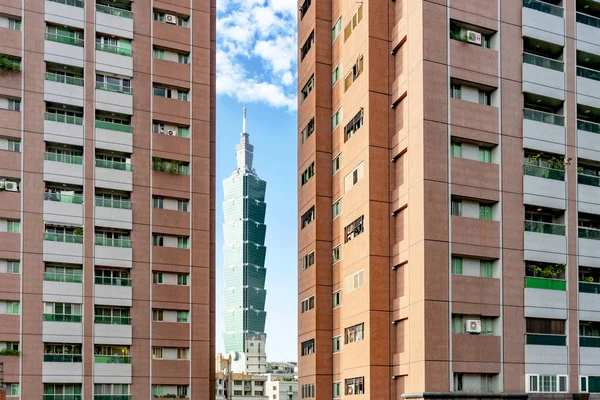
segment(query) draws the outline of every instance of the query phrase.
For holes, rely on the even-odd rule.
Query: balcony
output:
[[[83,294],[82,275],[62,275],[47,273],[44,274],[43,291],[43,300],[48,302],[79,303],[83,302],[82,292]]]
[[[79,394],[44,394],[43,396],[43,400],[83,400],[83,395]]]
[[[43,342],[63,343],[81,343],[83,332],[83,325],[81,322],[81,315],[68,315],[44,314],[43,323],[43,333],[42,338]],[[78,379],[82,379],[80,375]]]
[[[578,205],[579,211],[594,214],[600,214],[600,177],[583,174],[578,174]]]
[[[96,43],[96,62],[103,65],[103,71],[124,76],[133,76],[133,62],[132,51],[131,49],[99,43]]]
[[[565,235],[566,230],[565,225],[530,221],[525,221],[524,238],[525,259],[543,262],[565,264],[566,262],[566,247],[567,243]]]
[[[551,208],[564,210],[566,206],[566,185],[564,181],[565,177],[565,171],[533,165],[524,165],[524,172],[523,186],[524,194],[524,204],[536,205]]]
[[[535,277],[525,277],[525,287],[527,288],[549,290],[566,291],[566,281],[557,279],[551,279]]]
[[[44,8],[45,14],[44,20],[50,22],[60,25],[69,26],[73,26],[82,29],[84,28],[84,0],[46,0]]]
[[[64,104],[80,107],[83,107],[84,90],[83,86],[85,81],[81,78],[67,77],[50,72],[45,72],[44,93],[44,101],[49,102]]]
[[[84,171],[82,163],[83,163],[83,156],[75,156],[58,154],[49,152],[45,152],[44,171],[44,181],[65,183],[79,186],[83,186],[83,177]]]
[[[44,131],[44,141],[81,146],[83,146],[83,134],[84,130],[83,125],[83,118],[56,114],[45,112]]]
[[[95,344],[114,345],[132,345],[132,326],[129,324],[118,324],[98,323],[94,323],[94,330]]]
[[[49,262],[70,263],[76,264],[81,262],[83,255],[83,236],[66,234],[61,234],[46,232],[44,235],[44,240],[43,249],[44,253],[43,257],[43,261]]]
[[[84,51],[83,47],[84,41],[78,38],[56,34],[46,33],[46,39],[44,45],[44,61],[60,64],[65,64],[81,68],[84,68]]]
[[[600,34],[600,18],[595,17],[590,15],[578,12],[576,15],[576,23],[577,49],[587,51],[596,54],[600,54],[600,46],[597,39]]]
[[[101,395],[95,394],[94,396],[94,400],[131,400],[131,395],[118,394],[110,395]]]
[[[103,305],[129,307],[132,307],[132,291],[130,279],[108,278],[96,277],[96,283],[94,293],[95,298],[94,303],[97,305]],[[104,323],[121,324],[130,324],[130,318],[111,321],[98,320],[99,317],[96,317],[96,323],[100,324]],[[106,281],[106,279],[112,279],[115,285],[102,284],[98,284],[99,279]]]
[[[600,283],[584,282],[579,281],[579,320],[596,321],[600,319],[598,311],[600,308]]]
[[[133,99],[131,87],[100,82],[96,82],[96,109],[102,110],[110,112],[131,115],[133,114]]]
[[[566,346],[566,335],[537,334],[526,334],[526,345],[531,345],[554,346]]]
[[[544,318],[567,319],[567,302],[566,283],[564,280],[552,279],[547,279],[535,277],[525,277],[525,292],[524,296],[525,314],[526,317]],[[537,344],[535,343],[527,343],[530,344]]]
[[[578,66],[577,67],[577,103],[583,105],[598,108],[600,108],[600,71],[595,70]],[[600,28],[597,33],[600,34]]]
[[[70,195],[59,193],[44,193],[44,205],[43,209],[44,217],[44,221],[53,223],[82,226],[83,224],[83,195]]]
[[[82,354],[44,354],[43,359],[44,362],[61,363],[82,363]]]
[[[580,265],[595,266],[600,265],[600,230],[589,228],[578,227],[579,255],[579,261]]]
[[[117,200],[100,198],[96,198],[96,206],[94,214],[96,221],[96,225],[110,228],[130,230],[133,229],[133,213],[131,210],[131,201]]]
[[[131,268],[132,260],[132,254],[131,241],[124,239],[112,239],[100,237],[95,237],[95,253],[96,265],[119,267],[126,267]]]
[[[97,120],[95,121],[96,147],[109,150],[117,151],[129,154],[133,152],[133,146],[132,127],[133,126]]]
[[[43,354],[42,375],[42,380],[46,383],[82,383],[83,369],[82,358],[82,354]]]
[[[522,17],[522,36],[531,37],[548,42],[557,44],[564,46],[565,42],[564,37],[565,28],[564,15],[564,8],[537,0],[523,0]]]
[[[133,178],[132,169],[132,165],[128,163],[111,161],[108,160],[96,159],[96,166],[95,170],[96,184],[97,187],[130,192],[132,191],[132,182]]]
[[[535,110],[528,108],[524,109],[523,130],[523,147],[537,149],[558,154],[565,154],[566,133],[564,116]]]
[[[523,53],[523,92],[534,93],[538,95],[559,99],[565,101],[565,90],[564,62],[528,53]]]
[[[96,19],[97,31],[108,34],[129,39],[133,39],[133,14],[131,11],[109,6],[110,5],[96,3]]]
[[[132,380],[132,372],[131,357],[123,355],[111,355],[113,356],[95,355],[94,366],[94,383],[112,383],[131,384]]]

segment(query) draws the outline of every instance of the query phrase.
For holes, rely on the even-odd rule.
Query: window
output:
[[[187,101],[189,100],[189,90],[183,89],[168,88],[164,87],[156,86],[152,88],[154,96],[162,97]]]
[[[153,51],[153,58],[160,59],[164,59],[165,51],[161,49],[158,49],[154,48]]]
[[[364,66],[364,58],[361,54],[357,59],[357,60],[352,69],[346,76],[344,82],[344,91],[347,91],[358,78],[362,74]]]
[[[454,157],[461,158],[462,156],[462,148],[461,143],[456,142],[452,142],[451,145],[452,156]]]
[[[342,305],[342,290],[340,290],[333,293],[333,309]]]
[[[303,230],[306,226],[307,226],[314,220],[315,216],[315,208],[313,205],[307,212],[302,215],[301,222],[301,226]]]
[[[164,282],[164,274],[161,272],[154,272],[153,275],[153,283],[156,284],[163,284]]]
[[[494,319],[490,317],[475,316],[459,315],[455,314],[457,315],[453,315],[453,334],[467,334],[465,323],[469,320],[481,320],[481,335],[494,335],[494,328],[493,330],[494,323]]]
[[[314,131],[314,118],[311,118],[306,127],[302,130],[301,135],[301,140],[303,144],[310,136],[311,136]]]
[[[314,30],[313,30],[301,48],[301,61],[302,61],[310,50],[312,46],[314,43]]]
[[[177,351],[177,359],[188,359],[188,348],[178,348]]]
[[[8,19],[9,23],[9,29],[14,30],[20,31],[21,29],[21,20],[13,19],[14,18],[10,18]]]
[[[544,392],[548,393],[557,392],[568,392],[567,375],[549,375],[527,374],[526,377],[526,392]]]
[[[452,84],[451,87],[451,97],[457,99],[461,99],[461,86],[456,84]]]
[[[336,22],[332,29],[332,43],[336,40],[339,35],[341,31],[342,25],[342,21],[341,16]]]
[[[360,288],[364,283],[364,270],[360,270],[360,271],[353,274],[349,276],[345,279],[345,285],[344,285],[347,291],[347,292],[351,292]]]
[[[480,90],[479,93],[479,98],[478,100],[479,104],[488,105],[486,106],[491,106],[491,94],[487,92]]]
[[[15,351],[19,351],[19,342],[6,342],[6,349],[9,350]]]
[[[20,261],[7,261],[7,270],[6,272],[10,274],[19,274],[20,272]]]
[[[334,86],[339,80],[341,75],[342,69],[342,65],[340,62],[332,72],[332,86]]]
[[[8,110],[12,111],[16,111],[20,112],[21,110],[21,100],[17,100],[9,99],[8,102]]]
[[[301,306],[301,313],[304,313],[314,309],[315,301],[314,296],[312,296],[302,301]]]
[[[311,0],[305,0],[301,7],[300,6],[300,10],[299,10],[301,15],[300,17],[301,21],[303,19],[311,4]]]
[[[463,271],[463,259],[459,257],[452,257],[452,272],[453,274],[462,275]]]
[[[302,270],[305,270],[314,264],[315,260],[315,255],[314,251],[312,252],[311,252],[302,257],[301,262],[302,266]]]
[[[52,320],[58,322],[81,322],[81,304],[64,303],[60,303],[44,302],[44,320]],[[46,315],[54,317],[46,319]]]
[[[180,323],[186,323],[188,322],[189,312],[187,311],[177,311],[177,322]]]
[[[164,244],[164,236],[160,235],[153,235],[153,246],[163,246]]]
[[[19,152],[21,151],[21,141],[19,140],[8,140],[8,151]]]
[[[342,119],[342,107],[340,107],[334,114],[332,117],[332,130],[336,129],[340,124]]]
[[[357,236],[364,232],[364,215],[357,219],[347,226],[345,228],[345,243],[349,242],[351,240]]]
[[[301,344],[301,355],[304,356],[309,355],[314,353],[314,339],[311,339],[302,343]]]
[[[342,244],[339,244],[332,249],[332,263],[334,264],[338,262],[342,259]]]
[[[301,397],[304,398],[311,398],[315,397],[315,388],[314,384],[303,384],[301,388]]]
[[[121,92],[127,93],[131,93],[131,80],[127,78],[121,78],[114,76],[107,75],[101,74],[96,74],[96,88],[108,90],[115,90]]]
[[[486,260],[480,260],[480,277],[491,278],[493,278],[493,265],[492,261]]]
[[[350,36],[353,31],[357,26],[362,19],[363,15],[363,8],[362,4],[361,4],[358,9],[353,16],[351,20],[346,26],[344,30],[344,41],[346,41]]]
[[[538,318],[526,318],[526,333],[533,334],[565,335],[565,321],[563,320],[550,319]]]
[[[181,212],[188,212],[189,200],[177,200],[177,210]]]
[[[345,142],[354,135],[359,128],[363,125],[363,115],[364,113],[362,109],[361,109],[346,126],[345,129],[344,142]]]
[[[342,397],[342,389],[341,387],[342,383],[340,382],[334,382],[333,385],[333,397],[336,398]]]
[[[312,75],[311,78],[310,77],[307,83],[306,83],[301,92],[301,99],[302,101],[306,100],[306,99],[313,89],[314,87],[314,75]]]
[[[492,220],[492,207],[493,206],[489,205],[480,204],[479,207],[479,219],[484,220]]]
[[[308,168],[303,172],[301,178],[302,186],[304,186],[312,176],[314,176],[315,171],[314,170],[314,162],[312,162]]]
[[[341,352],[342,350],[342,336],[337,336],[333,338],[333,353]]]
[[[479,161],[487,163],[491,163],[491,149],[483,147],[479,147]]]
[[[451,215],[454,216],[462,216],[462,202],[459,200],[452,200],[451,203]]]
[[[9,383],[11,384],[6,384],[7,386],[6,390],[7,394],[7,396],[14,397],[20,396],[19,395],[19,384],[17,383]]]
[[[188,274],[178,274],[177,277],[177,284],[180,285],[187,286],[188,284]]]
[[[161,347],[153,347],[152,350],[152,358],[155,359],[162,359],[163,357],[163,348]]]
[[[345,329],[345,343],[348,344],[353,343],[364,340],[363,330],[364,332],[364,323],[360,323],[360,324],[355,325]]]
[[[341,167],[341,163],[342,157],[341,159],[342,154],[340,153],[333,159],[332,164],[332,172],[334,176],[340,169]]]
[[[20,303],[17,301],[7,301],[6,304],[6,314],[15,315],[19,315],[19,308]]]
[[[154,310],[152,311],[153,321],[162,322],[163,320],[163,310]]]
[[[180,248],[187,249],[188,247],[188,237],[178,237],[177,240],[177,247]]]
[[[364,178],[364,162],[361,162],[355,169],[345,176],[344,183],[344,192],[348,191],[355,185]]]
[[[342,199],[338,199],[332,206],[332,219],[334,219],[341,215],[342,211]]]
[[[7,232],[12,233],[20,233],[20,221],[10,220],[8,220],[7,223]]]
[[[364,394],[364,377],[359,377],[355,378],[345,379],[345,388],[346,386],[345,393],[347,395],[357,395]]]

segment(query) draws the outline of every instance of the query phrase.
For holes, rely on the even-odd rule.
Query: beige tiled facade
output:
[[[0,53],[21,64],[20,71],[0,72],[0,180],[5,190],[0,190],[0,315],[0,355],[8,398],[58,400],[148,399],[170,395],[196,399],[214,399],[215,309],[215,32],[216,4],[214,0],[116,1],[46,0],[0,0]]]
[[[386,0],[355,1],[299,0],[298,216],[299,220],[299,398],[332,399],[460,398],[464,393],[479,394],[482,398],[543,396],[600,391],[600,360],[597,356],[600,316],[598,290],[600,259],[600,67],[600,7],[595,0],[485,0]]]

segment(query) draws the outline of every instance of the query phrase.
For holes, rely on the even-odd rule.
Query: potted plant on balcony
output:
[[[83,236],[83,227],[76,227],[73,232],[74,235],[77,236]]]
[[[0,54],[0,70],[1,72],[8,71],[21,71],[21,67],[20,63],[11,59],[6,55],[4,54]]]

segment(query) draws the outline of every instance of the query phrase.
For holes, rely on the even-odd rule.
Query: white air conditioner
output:
[[[467,31],[467,38],[468,42],[480,45],[482,44],[482,37],[481,33],[474,31]]]
[[[173,130],[169,130],[168,133],[168,135],[173,136],[175,135],[175,131]]]
[[[480,334],[481,332],[481,320],[466,320],[465,323],[465,332],[469,334]]]
[[[16,182],[10,181],[6,181],[5,184],[5,190],[8,191],[17,192],[18,190],[18,183]]]
[[[169,14],[166,14],[165,19],[166,23],[175,24],[177,24],[177,16]]]

